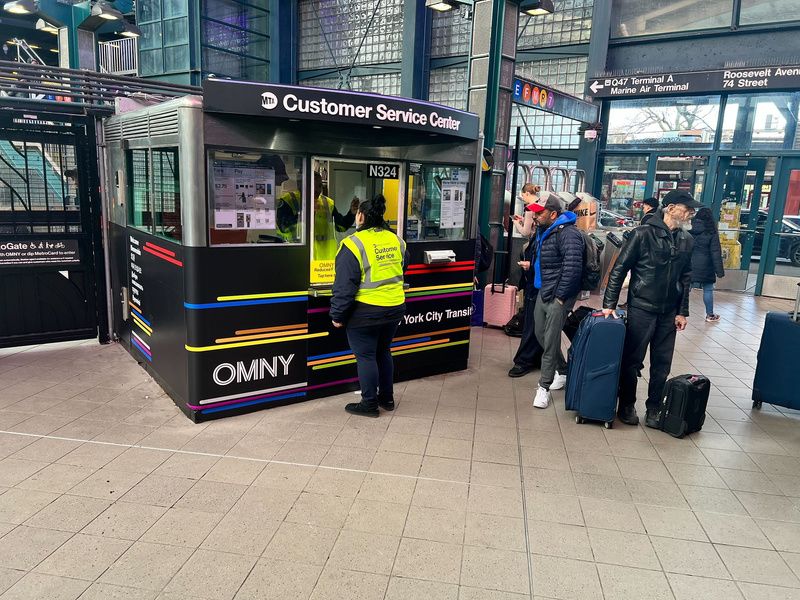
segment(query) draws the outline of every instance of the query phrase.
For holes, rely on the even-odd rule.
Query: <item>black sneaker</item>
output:
[[[515,365],[508,371],[508,376],[514,378],[521,377],[529,373],[534,370],[531,368],[523,367],[519,365]]]
[[[394,401],[392,397],[388,398],[381,398],[379,395],[378,399],[378,403],[379,407],[387,411],[393,411],[395,407]]]
[[[617,415],[621,422],[628,425],[635,426],[639,424],[639,418],[633,405],[627,405],[619,408]]]
[[[364,416],[371,417],[375,418],[379,416],[379,411],[377,407],[372,408],[365,405],[363,403],[351,403],[346,405],[345,408],[346,412],[356,415],[360,416]]]
[[[646,418],[645,423],[647,427],[655,429],[661,429],[661,412],[657,410],[653,409],[647,409],[646,414]]]

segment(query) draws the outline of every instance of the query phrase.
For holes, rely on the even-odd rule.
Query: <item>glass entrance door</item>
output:
[[[764,223],[762,261],[756,293],[769,296],[794,299],[797,291],[797,284],[800,280],[800,158],[784,158],[776,181],[774,202]]]
[[[765,185],[767,158],[750,158],[722,157],[720,159],[712,209],[718,215],[720,238],[726,275],[716,283],[718,288],[737,291],[754,290],[756,286],[764,227],[770,202],[770,185]]]

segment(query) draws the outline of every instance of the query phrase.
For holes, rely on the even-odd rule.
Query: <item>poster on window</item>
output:
[[[464,227],[465,219],[467,184],[460,182],[450,180],[442,181],[440,224],[441,229],[456,229]]]
[[[274,169],[246,166],[234,163],[229,165],[217,163],[214,168],[214,223],[216,229],[248,230],[253,229],[263,230],[276,228],[275,175]]]

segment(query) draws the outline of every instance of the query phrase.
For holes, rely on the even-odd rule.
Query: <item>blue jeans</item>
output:
[[[713,297],[714,283],[709,282],[707,283],[693,282],[691,287],[703,290],[703,299],[706,311],[706,316],[710,316],[714,314],[713,309]]]
[[[348,327],[346,331],[350,347],[356,358],[358,375],[361,391],[362,403],[370,408],[378,406],[378,398],[389,400],[393,398],[393,361],[390,349],[391,342],[398,327],[398,322],[360,327]]]

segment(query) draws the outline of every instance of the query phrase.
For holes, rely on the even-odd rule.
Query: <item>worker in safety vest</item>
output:
[[[357,197],[353,198],[349,211],[345,216],[339,213],[332,198],[322,194],[322,178],[318,172],[314,172],[313,178],[314,184],[313,226],[314,246],[313,259],[319,261],[335,259],[339,244],[336,234],[345,232],[354,225],[360,201]]]
[[[394,409],[393,388],[393,364],[390,346],[398,326],[405,313],[405,296],[403,283],[406,243],[393,233],[385,221],[386,200],[380,193],[370,201],[361,202],[355,218],[358,231],[343,241],[336,256],[335,277],[329,314],[335,328],[346,327],[347,338],[356,360],[361,392],[361,402],[346,405],[345,410],[352,414],[374,417],[379,415],[379,407],[390,411]]]

